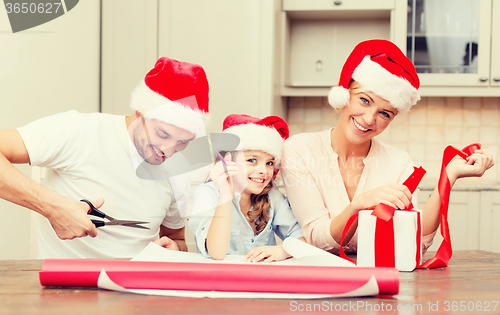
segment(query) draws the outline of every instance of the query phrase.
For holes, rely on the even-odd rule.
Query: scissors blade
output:
[[[146,226],[139,225],[139,223],[130,223],[126,224],[122,224],[122,226],[132,227],[134,228],[147,229],[151,229],[148,227],[144,227]],[[148,223],[150,222],[145,222]]]
[[[120,225],[125,226],[138,228],[145,229],[150,229],[149,227],[145,227],[140,225],[141,224],[147,224],[151,222],[142,221],[124,220],[112,220],[114,221],[106,222],[105,221],[105,225]]]

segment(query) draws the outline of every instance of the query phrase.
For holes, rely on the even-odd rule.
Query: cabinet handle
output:
[[[323,62],[320,60],[319,59],[316,63],[316,71],[321,72],[323,69]]]
[[[335,2],[334,0],[334,5],[338,5],[337,6],[342,4],[342,1],[336,0]]]
[[[484,82],[488,81],[488,78],[486,77],[481,77],[480,76],[479,81]]]
[[[500,77],[495,77],[494,76],[493,81],[498,82],[500,82]]]

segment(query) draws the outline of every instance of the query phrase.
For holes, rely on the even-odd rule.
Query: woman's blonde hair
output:
[[[350,94],[358,94],[363,92],[367,92],[361,85],[361,84],[356,81],[352,79],[351,80],[348,86],[348,87]]]

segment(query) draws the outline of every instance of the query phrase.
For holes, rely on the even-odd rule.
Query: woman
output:
[[[374,137],[383,132],[398,113],[408,111],[420,98],[418,94],[419,80],[414,66],[393,43],[383,40],[368,40],[357,45],[344,64],[338,86],[329,92],[329,104],[340,112],[339,122],[335,128],[317,133],[301,134],[289,138],[285,143],[283,154],[283,180],[292,209],[302,229],[307,242],[325,250],[338,254],[343,229],[349,217],[359,211],[381,203],[404,210],[411,202],[416,208],[418,204],[418,190],[412,195],[403,182],[412,173],[414,164],[407,153],[380,142]],[[493,165],[493,158],[483,149],[475,151],[466,161],[461,158],[454,159],[447,167],[451,187],[459,177],[480,176]],[[430,246],[439,222],[440,199],[436,189],[423,208],[423,245],[424,251]],[[344,251],[354,254],[357,250],[356,221],[344,239]]]

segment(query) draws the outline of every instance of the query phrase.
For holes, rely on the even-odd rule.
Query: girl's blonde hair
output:
[[[267,221],[270,217],[268,213],[269,205],[270,207],[270,202],[268,192],[272,189],[273,185],[272,179],[268,184],[262,191],[261,193],[257,194],[251,194],[251,203],[253,207],[253,211],[249,211],[246,217],[249,223],[251,224],[255,222],[256,226],[256,233],[259,234],[267,226]]]

